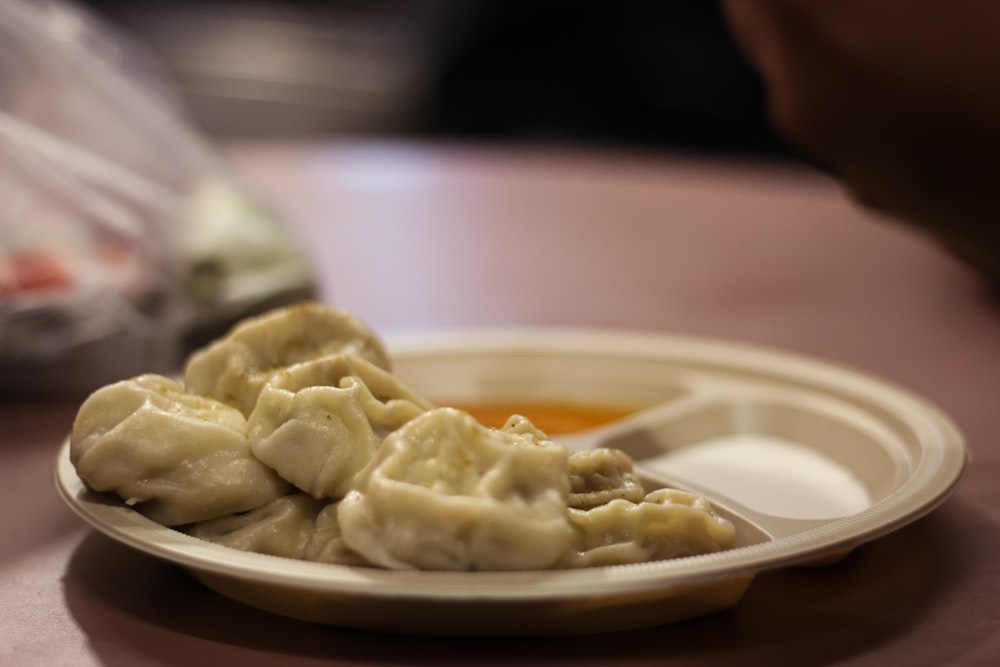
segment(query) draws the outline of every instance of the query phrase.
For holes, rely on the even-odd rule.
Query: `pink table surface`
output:
[[[568,639],[499,640],[385,636],[296,622],[240,605],[204,588],[180,569],[132,551],[85,527],[58,498],[52,480],[54,458],[77,407],[70,401],[8,400],[0,403],[0,665],[445,665],[821,665],[1000,665],[1000,303],[989,298],[974,276],[921,237],[857,210],[827,178],[799,168],[675,157],[395,143],[238,144],[227,151],[238,171],[286,217],[319,271],[323,298],[354,311],[383,333],[485,326],[572,326],[677,333],[769,346],[848,365],[907,387],[943,407],[967,436],[974,462],[956,495],[931,515],[859,549],[834,567],[783,570],[759,576],[739,606],[716,616],[645,630]]]

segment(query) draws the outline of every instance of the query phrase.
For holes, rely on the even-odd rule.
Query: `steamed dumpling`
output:
[[[304,560],[316,530],[316,517],[327,504],[303,493],[296,493],[280,497],[252,511],[220,517],[195,524],[187,531],[194,537],[240,550]]]
[[[732,547],[736,531],[732,523],[716,514],[708,501],[701,496],[681,490],[665,488],[652,491],[638,504],[619,498],[589,510],[570,509],[569,516],[575,532],[574,547],[562,564],[567,567],[584,567],[633,563],[711,553]]]
[[[360,358],[344,353],[297,364],[277,373],[261,392],[248,422],[248,437],[253,453],[294,485],[318,498],[340,499],[345,495],[356,473],[369,462],[385,436],[433,406],[429,402],[410,391],[390,373]]]
[[[237,408],[247,417],[253,411],[259,392],[276,371],[296,363],[339,352],[345,352],[361,357],[382,368],[390,369],[389,356],[381,340],[353,314],[333,307],[317,303],[305,303],[276,310],[255,318],[244,320],[223,337],[191,355],[185,367],[184,382],[189,393],[209,396]]]
[[[80,478],[94,491],[113,491],[145,515],[164,525],[180,525],[256,508],[285,493],[289,484],[252,455],[246,436],[246,421],[240,411],[209,398],[188,395],[177,381],[158,375],[148,374],[102,387],[91,395],[79,409],[72,429],[70,456]]]
[[[568,449],[530,434],[484,428],[468,413],[441,407],[418,416],[386,438],[372,462],[358,476],[350,493],[339,503],[338,518],[345,543],[377,566],[395,569],[456,570],[525,570],[551,567],[572,545],[566,505],[568,493]]]
[[[575,452],[569,458],[570,474],[570,488],[569,507],[588,510],[619,498],[634,502],[640,502],[645,496],[644,489],[634,474],[632,459],[623,451],[610,448],[597,448]]]

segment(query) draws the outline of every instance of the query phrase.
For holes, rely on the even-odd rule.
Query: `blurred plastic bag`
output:
[[[112,380],[145,371],[174,370],[187,350],[242,316],[313,294],[309,266],[281,222],[257,204],[187,119],[154,63],[136,46],[76,6],[54,1],[0,0],[0,392],[7,395],[88,390]]]

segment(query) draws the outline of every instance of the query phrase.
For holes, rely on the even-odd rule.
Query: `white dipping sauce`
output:
[[[712,439],[642,461],[643,466],[700,484],[760,512],[783,517],[809,519],[836,518],[853,514],[869,507],[872,501],[864,485],[846,468],[817,452],[795,442],[767,435],[752,433],[740,433]]]

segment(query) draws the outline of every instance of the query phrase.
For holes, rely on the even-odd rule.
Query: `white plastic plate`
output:
[[[874,378],[836,366],[782,353],[726,343],[665,336],[570,330],[464,331],[389,340],[397,374],[414,390],[434,400],[469,403],[486,401],[583,403],[637,407],[635,415],[594,431],[560,439],[574,446],[612,445],[628,452],[648,479],[647,490],[659,482],[703,492],[738,524],[738,547],[711,555],[631,565],[574,570],[503,573],[398,572],[304,562],[243,552],[208,543],[156,524],[112,498],[87,491],[70,464],[65,444],[56,467],[56,484],[69,506],[98,530],[131,547],[181,566],[218,593],[277,614],[338,626],[406,633],[504,635],[573,634],[646,627],[715,612],[737,604],[756,573],[797,563],[830,561],[931,511],[952,493],[965,471],[969,455],[962,437],[947,416],[917,396]]]

